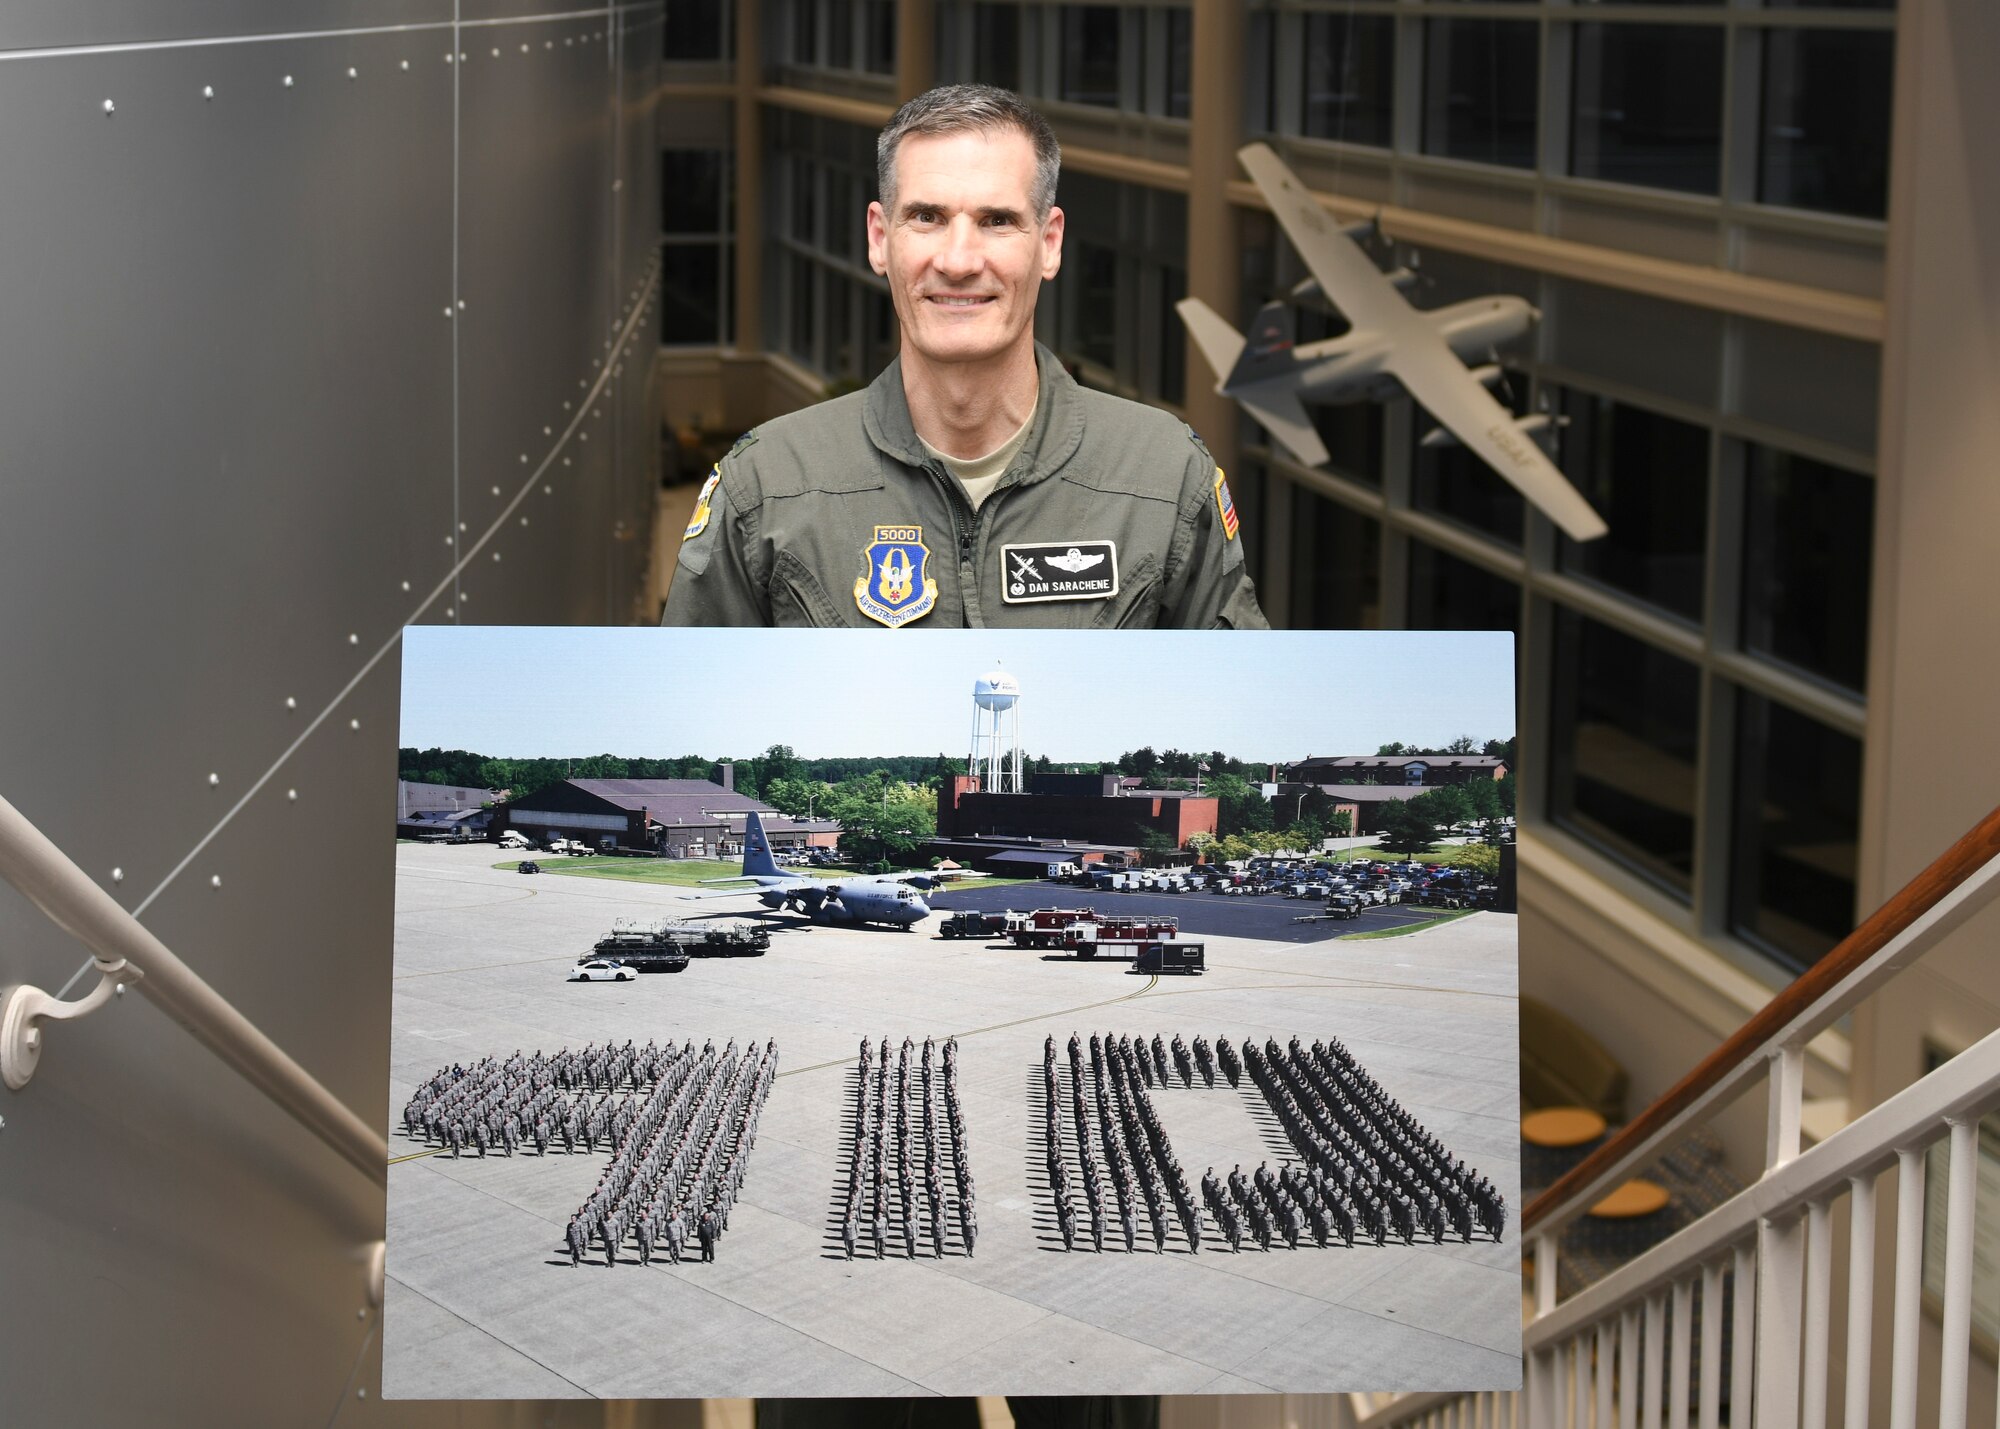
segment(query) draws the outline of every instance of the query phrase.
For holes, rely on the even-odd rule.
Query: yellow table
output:
[[[1590,1208],[1588,1215],[1603,1219],[1626,1219],[1652,1214],[1664,1208],[1670,1199],[1667,1188],[1657,1183],[1639,1177],[1625,1183]]]
[[[1529,1113],[1521,1118],[1521,1133],[1524,1141],[1541,1148],[1564,1149],[1585,1145],[1600,1138],[1607,1130],[1607,1123],[1599,1113],[1583,1107],[1554,1107]]]

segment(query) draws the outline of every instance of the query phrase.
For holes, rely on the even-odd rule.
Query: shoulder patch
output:
[[[691,516],[683,534],[683,542],[701,534],[706,528],[712,516],[712,499],[720,480],[719,463],[710,473],[700,490]]]
[[[734,456],[753,444],[757,439],[757,429],[751,429],[740,436],[732,446],[726,456]]]
[[[1239,529],[1239,519],[1229,492],[1223,470],[1217,466],[1213,488],[1220,524],[1227,540],[1235,540]]]
[[[1207,458],[1213,460],[1212,455],[1202,439],[1190,426],[1184,424],[1184,429],[1191,444]]]

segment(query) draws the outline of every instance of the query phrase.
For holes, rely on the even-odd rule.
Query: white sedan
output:
[[[636,970],[621,963],[599,960],[593,960],[577,964],[569,977],[569,981],[583,981],[606,980],[620,981],[635,980],[637,976]]]

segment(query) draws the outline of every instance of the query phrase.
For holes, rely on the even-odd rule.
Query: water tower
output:
[[[1018,726],[1020,688],[1013,676],[998,670],[978,676],[973,686],[974,718],[968,772],[979,778],[982,792],[1022,794],[1022,757]]]

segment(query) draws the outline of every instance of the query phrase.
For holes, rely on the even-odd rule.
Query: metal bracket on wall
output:
[[[82,1018],[106,1003],[126,984],[137,981],[144,974],[123,958],[109,959],[99,957],[94,960],[101,980],[85,998],[64,1002],[31,985],[20,985],[8,990],[0,1007],[0,1077],[11,1090],[21,1091],[34,1076],[44,1044],[41,1023]]]

